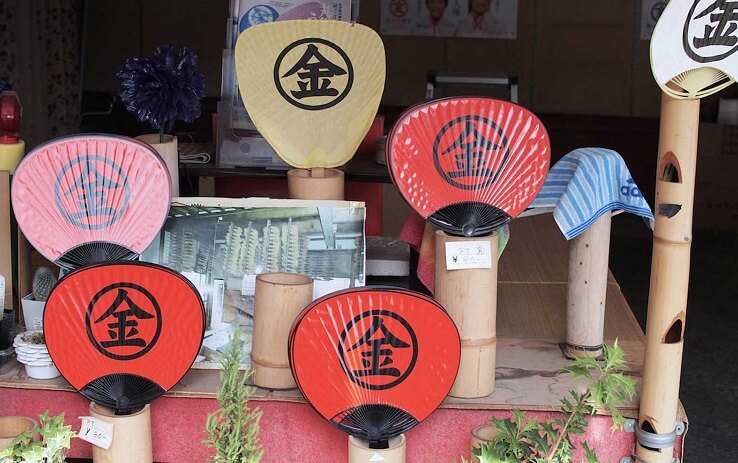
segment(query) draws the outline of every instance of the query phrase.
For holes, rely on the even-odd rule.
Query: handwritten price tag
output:
[[[112,445],[113,428],[113,424],[108,422],[91,417],[84,416],[79,418],[83,421],[78,436],[79,438],[92,444],[107,450]]]
[[[446,266],[447,270],[469,269],[480,268],[491,268],[492,262],[491,247],[489,242],[446,242]]]

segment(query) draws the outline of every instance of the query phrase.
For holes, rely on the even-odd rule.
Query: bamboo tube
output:
[[[435,298],[447,311],[456,324],[461,340],[461,357],[458,375],[449,393],[450,397],[475,398],[488,396],[494,392],[496,355],[497,258],[498,248],[498,237],[497,232],[487,236],[470,238],[450,236],[438,230],[435,235],[436,240],[435,281]],[[446,243],[454,242],[475,243],[489,243],[491,258],[490,268],[479,268],[455,270],[447,270],[446,261]]]
[[[678,100],[662,94],[661,117],[656,189],[654,240],[646,333],[645,357],[639,419],[640,428],[652,433],[665,434],[674,432],[676,424],[689,275],[693,207],[700,100]],[[649,463],[671,463],[674,448],[650,449],[636,443],[636,456]]]
[[[599,217],[588,229],[570,241],[567,310],[567,328],[564,352],[568,357],[573,358],[589,356],[598,358],[602,353],[607,285],[611,221],[611,213],[608,212]]]
[[[471,433],[471,448],[472,452],[476,448],[480,447],[481,445],[490,441],[496,436],[498,432],[496,427],[490,423],[480,425],[474,428]],[[471,458],[472,463],[479,463],[479,459],[472,453]]]
[[[33,418],[18,416],[4,416],[0,418],[0,451],[6,449],[11,446],[14,440],[22,433],[31,430],[39,424]]]
[[[297,274],[283,273],[267,273],[256,276],[254,304],[254,320],[251,359],[254,385],[269,389],[289,389],[297,387],[289,366],[288,341],[290,328],[296,317],[312,300],[313,290],[313,280],[309,277]]]
[[[325,200],[344,200],[344,172],[338,169],[312,168],[314,169],[293,169],[288,172],[288,186],[290,197],[294,199]]]
[[[386,449],[371,449],[367,440],[349,436],[348,441],[348,463],[371,463],[375,462],[390,463],[405,463],[406,459],[406,438],[403,433],[399,436],[389,439],[389,447]]]
[[[146,405],[140,410],[129,415],[115,415],[114,410],[91,402],[89,407],[90,415],[94,418],[113,424],[112,443],[108,450],[92,445],[93,463],[152,463],[153,459],[150,405]]]
[[[172,135],[164,135],[164,142],[160,144],[160,134],[146,134],[135,137],[136,139],[148,144],[157,151],[165,163],[169,172],[171,180],[171,187],[172,197],[179,197],[179,157],[178,152],[177,137]]]

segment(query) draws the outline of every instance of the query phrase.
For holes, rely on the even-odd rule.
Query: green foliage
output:
[[[220,387],[217,397],[220,408],[208,416],[206,424],[206,431],[208,438],[205,442],[207,446],[215,449],[215,454],[212,458],[212,463],[257,463],[261,460],[263,452],[258,440],[259,424],[262,411],[256,407],[249,410],[248,403],[254,391],[246,382],[251,373],[250,369],[245,371],[240,371],[241,345],[240,333],[237,329],[231,338],[221,361],[222,369],[220,380]]]
[[[613,420],[613,432],[623,426],[624,419],[617,407],[632,398],[635,392],[635,380],[621,372],[626,365],[624,352],[619,346],[616,340],[613,346],[603,346],[603,359],[584,358],[575,360],[573,364],[564,369],[575,378],[586,378],[592,380],[583,394],[572,391],[565,397],[561,399],[561,417],[541,422],[534,419],[526,419],[523,411],[513,410],[513,418],[503,420],[492,418],[491,422],[497,430],[496,436],[489,442],[473,450],[473,454],[483,463],[527,462],[532,463],[572,463],[574,446],[571,436],[584,435],[587,425],[587,417],[595,414],[596,410],[602,410],[611,415]],[[586,463],[599,463],[596,453],[585,441],[581,443]]]
[[[48,412],[44,412],[39,418],[39,425],[30,431],[26,431],[19,435],[8,448],[0,452],[0,463],[63,463],[72,438],[76,437],[76,434],[69,425],[64,426],[64,412],[55,417],[49,417]]]

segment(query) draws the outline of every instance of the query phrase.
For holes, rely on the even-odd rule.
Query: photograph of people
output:
[[[504,33],[503,26],[499,21],[492,17],[490,12],[491,0],[469,0],[469,14],[459,22],[455,35],[461,37],[488,37],[499,36]]]
[[[453,36],[455,31],[456,27],[445,15],[448,5],[448,0],[421,0],[425,2],[425,8],[420,8],[417,26],[417,35],[440,36]]]

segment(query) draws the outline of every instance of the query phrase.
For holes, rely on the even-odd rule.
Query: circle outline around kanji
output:
[[[85,318],[85,326],[88,337],[94,346],[99,352],[107,357],[117,360],[132,360],[141,357],[151,350],[158,340],[161,332],[162,322],[161,310],[159,304],[150,292],[141,286],[133,283],[125,282],[121,282],[108,285],[95,294],[88,305]],[[109,351],[99,344],[93,334],[90,322],[92,313],[98,300],[104,296],[107,292],[122,287],[129,288],[137,290],[149,299],[156,312],[156,321],[157,325],[156,332],[147,346],[143,349],[133,354],[125,355],[115,354]]]
[[[283,49],[275,61],[274,72],[273,76],[276,88],[281,96],[289,103],[301,109],[310,110],[318,110],[327,109],[336,105],[342,101],[348,94],[351,90],[354,78],[354,72],[352,63],[347,54],[337,45],[327,40],[320,38],[303,38],[292,43]],[[330,102],[312,106],[301,103],[290,96],[284,89],[281,83],[279,70],[282,62],[286,55],[293,49],[305,43],[317,43],[325,45],[331,48],[339,54],[346,64],[348,77],[346,85],[343,91]]]
[[[699,54],[692,48],[689,35],[689,30],[696,7],[702,0],[694,0],[693,4],[688,13],[683,30],[682,38],[683,42],[682,45],[685,52],[689,58],[698,63],[705,63],[723,60],[738,51],[738,42],[733,48],[726,52],[715,56],[703,56]]]
[[[66,163],[65,165],[57,176],[54,187],[54,197],[57,210],[61,213],[65,220],[76,227],[87,230],[99,230],[110,226],[117,222],[126,211],[129,203],[130,195],[130,187],[125,173],[121,167],[111,159],[98,155],[82,155]],[[84,162],[88,163],[91,161],[101,161],[111,166],[118,175],[125,190],[122,202],[110,219],[105,222],[96,225],[83,223],[73,218],[63,205],[61,198],[60,192],[63,180],[68,172],[77,164]]]
[[[434,142],[432,151],[433,161],[437,171],[446,182],[454,187],[466,190],[475,190],[485,188],[494,182],[499,176],[506,166],[510,156],[509,145],[507,137],[500,127],[490,119],[479,115],[465,115],[452,120],[443,126],[437,135]],[[485,182],[474,185],[468,185],[454,181],[443,169],[440,162],[438,153],[440,144],[445,134],[453,127],[458,124],[469,120],[482,123],[491,127],[495,130],[500,137],[504,150],[503,160],[498,171],[493,175],[489,176]]]
[[[417,361],[418,353],[418,346],[417,337],[414,331],[408,322],[397,313],[383,309],[371,309],[360,314],[353,318],[344,328],[339,338],[339,343],[338,347],[339,355],[339,361],[344,372],[351,381],[360,386],[370,390],[384,390],[392,388],[403,382],[413,370]],[[362,319],[375,315],[380,316],[388,316],[398,321],[406,330],[411,338],[413,351],[411,360],[405,371],[396,379],[388,384],[382,385],[369,384],[356,377],[350,370],[346,364],[345,354],[346,350],[344,345],[349,331]]]

